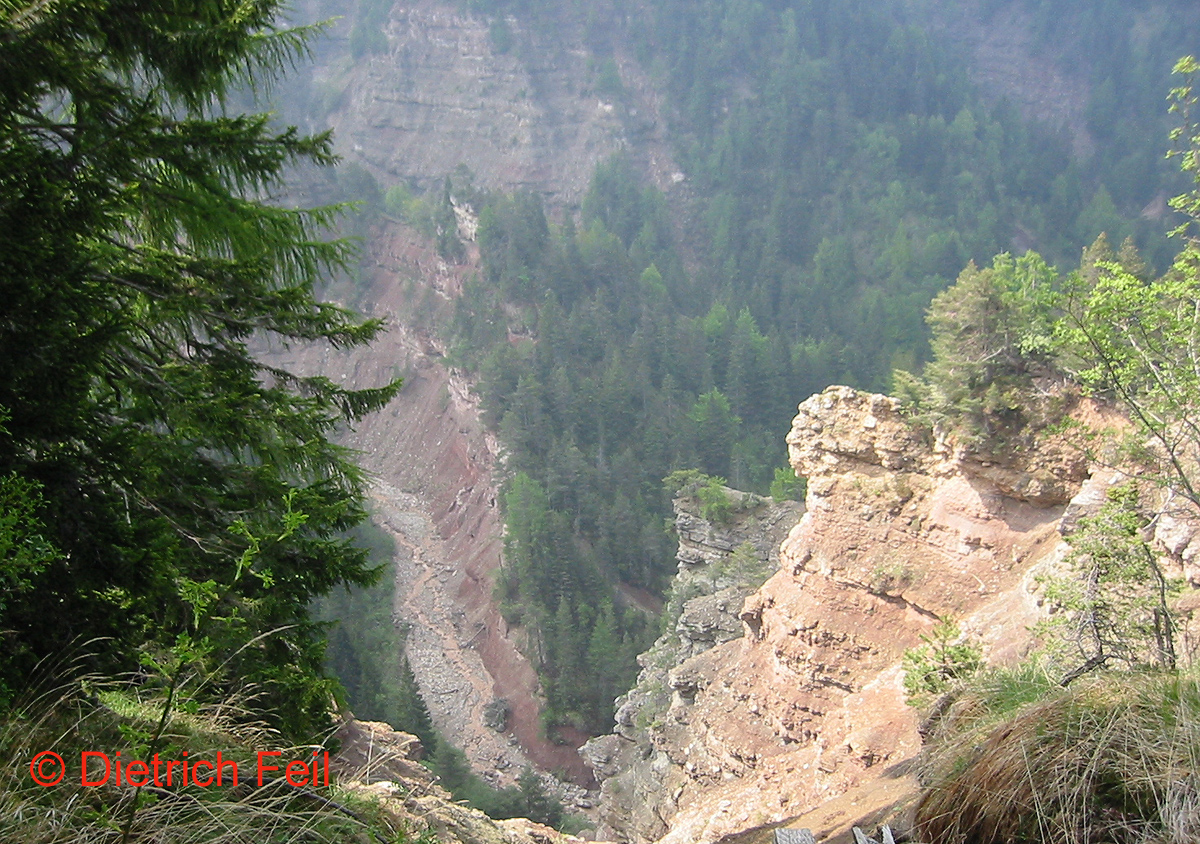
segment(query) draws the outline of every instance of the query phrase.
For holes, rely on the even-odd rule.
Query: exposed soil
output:
[[[385,317],[391,328],[368,348],[342,353],[318,347],[273,352],[274,361],[303,372],[319,373],[350,387],[375,386],[402,375],[405,385],[395,401],[345,433],[341,441],[361,452],[360,463],[372,477],[370,495],[377,523],[396,540],[398,566],[394,621],[409,626],[407,654],[437,727],[464,749],[476,770],[497,785],[511,785],[525,765],[554,772],[586,787],[592,778],[574,748],[587,737],[563,736],[569,743],[559,745],[541,735],[539,686],[535,670],[519,651],[515,632],[510,630],[492,602],[493,574],[500,564],[502,526],[494,475],[499,445],[484,428],[469,378],[445,363],[443,345],[428,331],[407,326],[422,319],[438,321],[467,274],[477,270],[475,249],[463,265],[447,265],[411,230],[393,224],[374,236],[372,286],[359,294],[369,315]],[[504,733],[485,727],[483,709],[498,698],[507,699],[511,713]],[[561,794],[569,800],[583,797],[581,791]]]

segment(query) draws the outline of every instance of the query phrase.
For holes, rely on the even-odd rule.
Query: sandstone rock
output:
[[[802,477],[822,476],[842,464],[859,464],[860,471],[870,471],[869,467],[891,470],[911,469],[928,456],[928,447],[902,418],[898,400],[880,395],[868,395],[846,387],[832,387],[802,403],[787,439],[792,465]]]
[[[1078,493],[1068,505],[1060,522],[1060,532],[1064,535],[1069,535],[1077,529],[1081,519],[1094,517],[1107,499],[1107,492],[1117,480],[1117,474],[1113,472],[1096,472],[1084,482]]]
[[[674,811],[674,803],[691,777],[719,782],[728,766],[746,766],[746,761],[712,748],[689,722],[689,709],[699,691],[726,680],[708,655],[720,646],[734,643],[745,631],[740,616],[744,597],[752,590],[750,584],[779,568],[779,543],[803,510],[797,502],[775,502],[730,490],[727,495],[738,504],[728,524],[716,524],[701,517],[697,500],[676,500],[676,530],[679,535],[678,574],[667,609],[678,617],[671,634],[660,638],[650,650],[638,657],[642,670],[636,687],[617,701],[615,734],[591,740],[580,751],[602,784],[600,836],[652,840],[667,830],[664,822]]]
[[[920,742],[916,713],[905,703],[900,659],[941,617],[950,616],[983,642],[993,662],[1016,661],[1029,645],[1028,627],[1041,616],[1034,572],[1059,567],[1067,549],[1060,531],[1096,510],[1118,475],[1089,468],[1067,441],[1049,442],[1044,452],[991,456],[970,452],[909,426],[896,400],[835,386],[802,403],[787,439],[794,468],[808,479],[807,511],[781,544],[779,570],[746,600],[738,615],[747,635],[691,653],[686,648],[726,629],[716,589],[680,603],[674,642],[661,641],[644,657],[642,677],[618,711],[621,737],[603,740],[601,833],[621,841],[697,844],[796,816],[867,785],[917,752]],[[680,515],[680,583],[695,585],[738,541],[689,511]],[[1198,534],[1186,512],[1178,525],[1160,518],[1160,542],[1182,562]],[[1076,408],[1086,425],[1103,411],[1082,401]]]
[[[341,780],[341,787],[378,804],[382,812],[396,824],[411,831],[432,830],[438,841],[454,844],[574,844],[581,840],[525,819],[496,822],[483,813],[452,801],[449,794],[435,783],[432,773],[418,763],[424,752],[416,736],[394,730],[386,723],[358,721],[352,718],[340,725],[337,735],[342,747],[331,761],[331,768]]]
[[[336,771],[340,777],[368,784],[384,781],[418,783],[424,788],[431,786],[434,780],[433,773],[418,763],[426,754],[417,736],[395,730],[384,722],[362,721],[350,718],[338,728],[334,738],[340,743],[340,750],[331,761],[331,769]]]
[[[681,658],[685,659],[743,635],[743,628],[739,615],[744,599],[744,590],[735,586],[724,589],[711,595],[697,597],[686,602],[675,628],[676,633],[680,641],[678,653]]]

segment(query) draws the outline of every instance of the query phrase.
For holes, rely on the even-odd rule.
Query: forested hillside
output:
[[[673,566],[670,498],[683,490],[714,523],[751,501],[724,484],[783,499],[804,491],[785,461],[783,437],[799,400],[833,382],[905,393],[892,421],[918,440],[949,431],[962,444],[1026,456],[1057,428],[1058,390],[1093,393],[1128,409],[1141,440],[1119,450],[1148,488],[1200,507],[1194,347],[1200,206],[1194,59],[1173,64],[1200,41],[1200,9],[1181,1],[980,0],[947,8],[933,0],[725,0],[564,4],[547,0],[468,0],[455,5],[490,53],[551,75],[534,51],[584,54],[583,89],[607,151],[585,189],[491,190],[469,160],[411,180],[369,162],[342,165],[322,120],[353,99],[331,71],[387,62],[403,8],[383,0],[313,0],[306,12],[347,15],[344,23],[287,29],[275,1],[0,3],[0,639],[0,744],[17,765],[0,766],[0,820],[12,840],[158,840],[160,830],[212,829],[212,840],[421,834],[325,800],[294,815],[311,794],[220,798],[191,787],[184,801],[159,792],[157,757],[225,743],[248,764],[257,744],[323,742],[341,698],[424,734],[443,783],[499,812],[564,820],[532,768],[502,791],[471,777],[463,755],[434,731],[411,669],[395,657],[404,633],[390,591],[365,594],[395,552],[361,525],[368,479],[338,437],[401,392],[399,372],[351,387],[272,364],[263,346],[364,348],[384,326],[322,299],[321,291],[365,301],[385,235],[402,226],[443,274],[422,351],[473,376],[487,424],[500,440],[505,555],[494,584],[476,575],[540,671],[546,734],[567,743],[610,726],[613,700],[632,683]],[[1176,612],[1148,540],[1138,490],[1128,484],[1085,521],[1064,564],[1140,603],[1134,618],[1060,583],[1045,592],[1074,621],[1060,686],[1111,662],[1174,676]],[[106,747],[155,764],[155,791],[86,785],[52,791],[37,779],[35,748]],[[433,531],[492,527],[491,466],[479,468],[474,522],[463,516],[455,486]],[[436,414],[447,441],[477,409],[445,382]],[[516,744],[499,691],[485,684],[498,741]],[[313,51],[329,74],[271,89]],[[258,110],[267,94],[315,130],[308,135]],[[454,648],[477,648],[497,622],[454,630]],[[651,135],[671,167],[649,172]],[[889,587],[869,571],[867,593],[884,601]],[[359,616],[327,637],[325,621]],[[519,131],[536,111],[507,114]],[[532,678],[523,701],[536,718]]]
[[[500,589],[513,617],[532,623],[555,717],[602,727],[610,698],[633,669],[597,672],[597,681],[559,693],[554,679],[612,663],[597,658],[592,638],[638,640],[641,625],[630,612],[597,610],[595,595],[621,581],[657,592],[670,570],[672,540],[661,530],[671,492],[661,482],[672,470],[694,467],[748,490],[786,494],[782,436],[798,400],[834,382],[887,391],[893,369],[918,370],[928,354],[924,309],[967,263],[1032,248],[1068,267],[1102,231],[1117,245],[1130,237],[1155,267],[1170,261],[1165,197],[1180,192],[1180,176],[1165,160],[1169,128],[1165,98],[1173,61],[1200,29],[1195,10],[1180,4],[992,4],[978,10],[977,28],[1017,13],[1040,62],[1061,64],[1086,83],[1086,158],[1067,128],[1038,122],[972,79],[971,52],[948,34],[964,22],[918,4],[714,3],[705,4],[595,4],[585,22],[596,54],[597,90],[622,105],[621,61],[632,62],[666,93],[671,134],[689,195],[671,198],[645,185],[629,155],[602,162],[578,211],[543,208],[537,195],[482,196],[461,178],[451,187],[455,200],[478,207],[484,272],[460,302],[455,327],[460,359],[478,367],[490,421],[510,453],[508,570]],[[507,14],[534,28],[571,13],[535,3],[471,5],[502,24]],[[1108,46],[1103,62],[1089,53],[1096,44]]]

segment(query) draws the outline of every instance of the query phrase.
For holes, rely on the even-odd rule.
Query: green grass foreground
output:
[[[334,783],[329,787],[293,787],[277,775],[259,787],[256,782],[257,752],[278,749],[283,760],[311,758],[314,747],[283,747],[278,733],[260,724],[246,724],[246,709],[234,705],[196,706],[185,703],[164,713],[161,698],[140,699],[134,686],[84,681],[60,687],[15,706],[0,723],[0,840],[12,844],[117,844],[182,842],[212,844],[283,844],[287,842],[396,844],[429,841],[428,834],[389,814],[380,804],[362,798]],[[106,785],[86,787],[81,784],[80,759],[83,751],[99,751],[128,762],[151,757],[148,741],[157,731],[156,752],[163,760],[184,758],[234,760],[239,767],[239,785],[181,786],[177,767],[174,786],[117,787],[112,777]],[[66,762],[66,775],[56,785],[42,786],[33,780],[30,761],[45,750],[57,753]],[[97,766],[90,780],[102,778],[102,767]]]

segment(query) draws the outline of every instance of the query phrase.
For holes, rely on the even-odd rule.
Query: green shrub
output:
[[[803,501],[805,497],[807,484],[805,478],[797,477],[794,471],[789,467],[779,467],[774,470],[774,477],[769,490],[770,497],[777,502],[789,500],[798,501]]]
[[[942,619],[929,634],[921,636],[922,644],[905,652],[902,663],[905,673],[903,684],[910,703],[915,706],[925,706],[979,672],[983,666],[982,652],[977,644],[965,640],[957,624],[948,619]]]
[[[725,487],[725,479],[718,477],[709,477],[699,489],[697,493],[701,506],[701,516],[706,520],[714,523],[725,524],[731,520],[734,510],[733,504]]]

